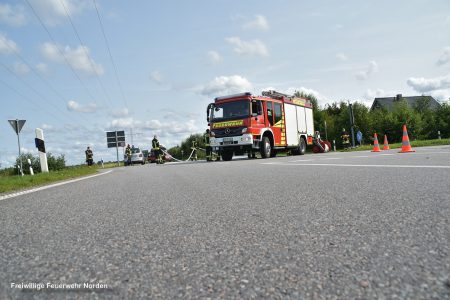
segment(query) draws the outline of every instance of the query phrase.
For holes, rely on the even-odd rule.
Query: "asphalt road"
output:
[[[0,299],[157,298],[165,299],[182,298],[365,299],[450,299],[450,146],[442,147],[418,148],[416,153],[400,154],[395,150],[378,153],[365,152],[335,153],[250,160],[234,160],[230,162],[153,165],[119,168],[108,174],[0,201]],[[72,284],[87,283],[108,285],[103,289],[24,289],[12,287],[12,283]]]

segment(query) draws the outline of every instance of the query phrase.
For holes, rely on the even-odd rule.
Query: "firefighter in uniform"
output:
[[[197,147],[197,143],[194,139],[192,142],[192,146],[191,149],[193,150],[191,158],[192,161],[195,161],[193,160],[197,161],[197,150],[196,145]]]
[[[93,152],[90,148],[89,146],[88,146],[85,152],[86,158],[86,163],[89,165],[87,166],[92,166],[93,164]]]
[[[204,135],[204,140],[206,155],[206,160],[208,161],[212,161],[213,156],[212,153],[212,147],[210,145],[210,130],[208,129],[206,129],[206,131]]]
[[[346,132],[345,128],[343,128],[341,136],[343,147],[345,149],[351,148],[350,147],[350,137],[348,133]]]
[[[159,164],[163,163],[161,150],[160,149],[160,145],[156,135],[154,135],[154,137],[152,141],[152,147],[154,151],[156,158],[156,163]]]
[[[127,158],[126,165],[128,166],[132,164],[131,159],[132,152],[131,149],[130,145],[128,144],[125,150],[125,153]]]

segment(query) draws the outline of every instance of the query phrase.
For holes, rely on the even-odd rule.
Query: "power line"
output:
[[[26,96],[10,85],[2,80],[0,80],[0,84],[1,83],[10,89],[22,98],[24,99],[35,107],[36,109],[48,114],[54,118],[55,118],[55,120],[63,121],[63,119],[60,119],[59,116],[49,112],[48,110],[42,110],[40,106],[37,104],[30,98]]]
[[[100,85],[110,105],[111,106],[112,106],[112,102],[100,78],[99,74],[98,74],[94,65],[88,54],[85,46],[81,39],[79,34],[74,24],[70,15],[70,13],[66,6],[62,0],[60,0],[60,2],[64,9],[67,17],[77,38],[80,43],[85,54],[88,59],[92,69],[93,70]]]
[[[95,101],[93,96],[90,91],[84,83],[76,72],[73,67],[67,59],[66,55],[64,54],[58,45],[50,32],[47,27],[44,23],[28,0],[24,0],[28,5],[38,20],[41,25],[47,33],[50,38],[55,45],[61,55],[66,63],[70,68],[75,76],[83,87],[92,101]]]
[[[36,75],[46,86],[56,94],[59,98],[64,99],[65,97],[61,94],[45,79],[32,67],[30,63],[26,60],[16,51],[8,44],[6,43],[7,46],[18,58],[20,60]],[[33,88],[29,85],[21,78],[19,77],[13,72],[5,65],[2,63],[3,67],[6,69],[17,78],[28,86],[32,89],[45,100],[46,98],[39,93]],[[60,110],[58,107],[54,106],[55,107],[59,110]]]
[[[95,0],[93,0],[100,26],[108,51],[110,59],[112,63],[114,70],[116,79],[118,83],[123,99],[126,108],[128,109],[128,102],[124,92],[122,86],[121,82],[119,78],[117,68],[111,53],[110,47],[104,29],[103,23],[100,16],[97,5]]]
[[[26,86],[40,97],[45,101],[46,99],[47,98],[43,95],[32,86],[16,74],[7,66],[4,63],[0,62],[0,63],[5,70],[6,70],[10,73],[20,81]],[[51,106],[60,112],[64,114],[68,113],[66,112],[51,102],[48,102]]]

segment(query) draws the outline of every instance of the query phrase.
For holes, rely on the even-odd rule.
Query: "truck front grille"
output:
[[[246,127],[234,127],[232,128],[226,128],[216,129],[212,130],[217,138],[225,137],[238,136],[242,135],[242,129]],[[226,131],[230,130],[229,131],[229,132]]]

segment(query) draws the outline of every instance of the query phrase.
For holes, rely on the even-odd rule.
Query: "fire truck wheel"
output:
[[[268,137],[263,137],[263,139],[261,142],[260,149],[261,157],[263,158],[267,158],[271,157],[272,150],[271,147],[270,141]]]
[[[270,153],[270,157],[276,157],[277,153],[277,151],[276,150],[272,150],[271,155]]]
[[[233,152],[231,151],[223,151],[222,154],[222,159],[225,161],[229,161],[231,160],[233,156]]]
[[[300,155],[304,155],[306,151],[306,143],[304,138],[300,138],[299,149],[298,147],[298,152]]]

